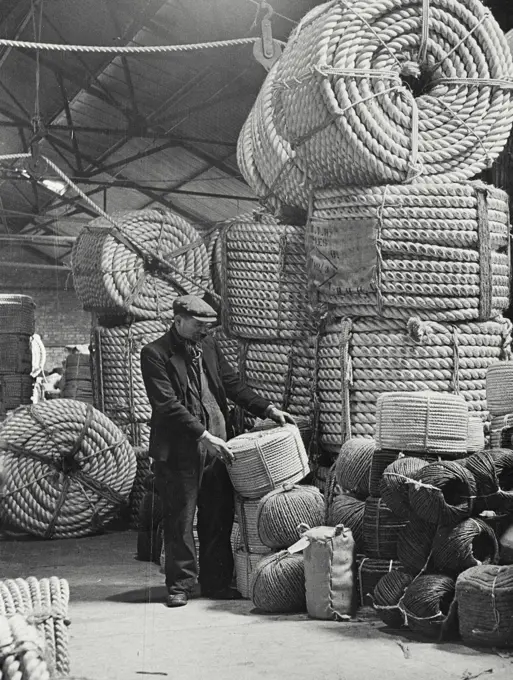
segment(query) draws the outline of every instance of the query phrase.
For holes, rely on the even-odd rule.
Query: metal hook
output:
[[[274,10],[270,4],[264,0],[261,3],[260,7],[260,11],[266,10],[266,14],[264,15],[263,20],[270,20],[274,13]]]

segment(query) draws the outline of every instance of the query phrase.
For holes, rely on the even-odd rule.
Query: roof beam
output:
[[[71,132],[71,137],[77,170],[77,174],[83,174],[83,165],[75,129],[74,129],[72,116],[65,86],[62,76],[59,74],[57,77],[64,107],[67,122]]]
[[[170,148],[174,148],[178,145],[173,139],[172,141],[168,141],[163,144],[153,148],[145,150],[106,165],[100,165],[100,167],[93,171],[87,173],[88,178],[104,172],[108,173],[112,170],[116,168],[144,158],[152,156]]]

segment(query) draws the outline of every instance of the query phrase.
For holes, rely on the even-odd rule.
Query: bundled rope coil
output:
[[[136,474],[136,456],[126,438],[107,417],[89,405],[72,400],[54,400],[27,407],[18,408],[1,426],[0,451],[5,473],[5,481],[1,503],[1,513],[6,520],[31,534],[46,538],[60,538],[84,536],[98,530],[126,504]]]
[[[374,436],[376,427],[376,400],[383,392],[432,391],[459,394],[464,397],[470,412],[486,417],[487,413],[485,383],[487,367],[510,353],[511,341],[511,323],[504,319],[480,323],[463,323],[456,326],[426,322],[413,318],[406,322],[361,317],[327,326],[319,341],[319,348],[316,356],[317,377],[312,390],[319,400],[319,441],[324,448],[337,453],[348,436]],[[382,443],[381,448],[397,448]],[[456,431],[464,428],[460,423]]]
[[[93,393],[91,367],[91,359],[89,354],[70,354],[66,359],[64,374],[62,380],[61,397],[74,399],[89,403],[93,403]]]
[[[341,493],[335,496],[332,500],[327,509],[327,525],[332,526],[343,525],[351,530],[355,545],[355,549],[358,553],[363,549],[364,541],[363,528],[365,508],[365,502],[357,499],[349,495]]]
[[[513,413],[513,361],[508,361],[495,364],[489,367],[486,374],[486,394],[489,411],[494,416],[504,416]]]
[[[373,439],[360,438],[356,437],[348,440],[344,443],[336,460],[335,467],[336,478],[342,490],[347,493],[352,494],[363,500],[369,495],[369,485],[371,468],[376,444]]]
[[[399,184],[407,181],[444,183],[468,179],[491,165],[507,141],[513,117],[511,105],[512,57],[503,33],[487,9],[477,0],[432,0],[427,6],[420,0],[405,6],[402,0],[347,0],[319,5],[305,16],[290,37],[283,54],[268,75],[239,140],[239,157],[245,160],[240,169],[258,196],[273,196],[293,205],[304,205],[311,189],[324,186]],[[246,168],[255,165],[263,182],[257,184]]]
[[[421,634],[426,637],[438,639],[442,637],[446,628],[451,624],[451,607],[455,594],[455,581],[449,576],[429,574],[420,576],[412,581],[411,585],[407,589],[399,605],[409,628],[413,631]]]
[[[466,468],[475,478],[477,489],[475,503],[475,509],[479,512],[486,510],[495,510],[507,513],[513,511],[513,450],[498,448],[479,452],[459,461],[459,464]]]
[[[8,374],[0,375],[0,405],[6,410],[10,410],[15,409],[21,405],[30,404],[33,390],[33,381],[30,375],[18,373],[19,374]]]
[[[300,338],[312,325],[312,314],[308,304],[304,228],[281,223],[268,214],[255,214],[239,216],[221,231],[223,254],[222,283],[223,315],[223,325],[227,334],[241,338],[271,340]]]
[[[409,488],[409,499],[412,510],[422,519],[433,524],[454,525],[472,514],[477,491],[475,478],[466,468],[454,461],[446,461],[428,464],[417,473],[415,482]]]
[[[30,343],[30,336],[19,333],[6,333],[4,328],[4,332],[0,334],[0,375],[16,373],[30,374],[32,367],[32,355]],[[1,312],[1,301],[0,303],[0,314]]]
[[[234,560],[237,590],[239,591],[244,599],[251,599],[252,595],[251,588],[251,580],[253,572],[259,563],[266,555],[260,554],[254,554],[246,552],[244,549],[240,548],[234,552]]]
[[[263,611],[276,613],[289,612],[301,612],[306,610],[305,576],[303,554],[290,554],[286,549],[262,558],[253,571],[251,578],[251,599],[255,607]]]
[[[384,393],[378,397],[376,409],[376,440],[378,449],[393,449],[401,451],[417,452],[454,458],[466,452],[468,431],[468,409],[465,400],[460,396],[427,391],[413,393],[407,392]]]
[[[26,619],[28,623],[34,625],[44,642],[45,656],[51,675],[63,676],[69,673],[70,664],[68,627],[70,623],[68,612],[69,600],[69,586],[66,580],[55,577],[39,579],[32,577],[26,579],[11,579],[0,581],[0,616],[10,618],[18,615]]]
[[[265,495],[259,502],[257,513],[257,520],[258,534],[263,544],[272,549],[281,549],[289,547],[298,540],[299,536],[298,526],[303,523],[311,527],[316,527],[323,524],[324,514],[324,498],[318,489],[312,486],[287,483]]]
[[[269,546],[261,539],[259,528],[259,499],[247,499],[235,493],[235,514],[238,523],[240,544],[245,552],[253,554],[267,554],[269,551]]]
[[[398,533],[397,542],[397,555],[398,559],[405,571],[415,576],[427,569],[431,562],[433,544],[437,529],[437,525],[432,523],[426,522],[413,514],[411,514],[408,522],[402,527]]]
[[[357,588],[358,600],[361,606],[365,606],[370,604],[370,600],[376,586],[383,576],[393,571],[403,571],[403,567],[398,561],[369,558],[362,555],[357,555]]]
[[[437,573],[443,573],[455,577],[466,569],[483,564],[497,564],[499,556],[499,547],[494,531],[484,522],[477,518],[469,518],[454,527],[440,527],[436,534],[433,545],[433,566]]]
[[[0,335],[9,334],[14,334],[28,336],[32,336],[35,331],[35,303],[33,299],[26,295],[18,295],[0,294]]]
[[[363,532],[364,552],[368,557],[378,559],[393,560],[397,559],[397,540],[400,529],[405,525],[406,521],[395,516],[391,510],[381,498],[377,498],[369,497],[365,502],[365,508],[363,520]]]
[[[301,437],[297,428],[291,425],[286,425],[279,428],[247,433],[234,438],[229,441],[229,447],[236,458],[228,470],[235,491],[244,497],[253,499],[261,497],[272,490],[287,482],[294,483],[304,478],[309,472],[308,459]]]
[[[21,678],[28,680],[50,680],[51,675],[46,661],[44,644],[35,627],[31,625],[20,614],[9,618],[0,615],[0,678],[10,679],[15,678]]]
[[[490,425],[489,430],[490,440],[490,444],[493,449],[506,448],[513,448],[513,414],[509,414],[502,416],[494,416],[490,418]]]
[[[471,454],[476,452],[481,451],[485,448],[485,439],[483,421],[478,417],[469,415],[468,428],[467,449],[467,453]]]
[[[458,606],[459,630],[461,637],[465,643],[488,647],[509,648],[513,647],[513,619],[511,615],[513,608],[513,566],[505,566],[483,565],[473,567],[463,572],[458,578],[456,584],[456,598]]]
[[[406,589],[412,582],[412,575],[397,570],[393,570],[383,576],[379,581],[375,587],[372,595],[373,603],[373,607],[379,617],[385,624],[391,628],[400,628],[405,625],[404,617],[398,605],[402,598]]]
[[[505,192],[480,183],[450,184],[413,185],[359,188],[352,187],[319,191],[314,195],[312,214],[307,226],[306,239],[314,303],[329,304],[337,315],[381,316],[402,319],[417,315],[426,320],[442,322],[483,321],[495,318],[508,306],[510,266],[508,252],[509,225],[508,198]]]
[[[398,517],[408,519],[410,515],[411,511],[409,503],[409,488],[419,471],[427,465],[428,463],[420,458],[404,456],[398,458],[385,469],[381,478],[379,488],[379,494],[394,514]]]
[[[198,232],[182,218],[171,212],[157,209],[113,213],[112,219],[116,226],[103,217],[97,218],[82,230],[73,247],[72,264],[75,289],[84,308],[107,314],[122,316],[129,314],[135,319],[172,319],[172,306],[174,298],[183,294],[202,294],[205,289],[211,288],[207,250]]]
[[[403,458],[404,454],[400,450],[380,449],[375,449],[372,458],[369,485],[369,491],[371,496],[376,497],[380,497],[381,495],[380,487],[383,476],[386,470],[394,463]]]
[[[491,170],[492,182],[496,186],[507,191],[510,197],[513,196],[513,132],[512,130],[505,147],[493,165]],[[506,40],[513,55],[513,29],[506,32]],[[510,211],[511,221],[513,221],[513,206],[510,202]]]

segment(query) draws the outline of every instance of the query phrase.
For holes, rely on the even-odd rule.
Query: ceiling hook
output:
[[[261,39],[256,40],[253,51],[255,57],[268,71],[281,55],[282,50],[279,42],[273,39],[271,19],[274,13],[272,6],[264,0],[260,6],[260,11],[267,10],[261,21]]]

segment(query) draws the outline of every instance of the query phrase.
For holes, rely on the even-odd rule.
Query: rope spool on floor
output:
[[[431,562],[432,549],[437,529],[437,525],[432,523],[426,522],[418,517],[414,514],[410,514],[408,522],[402,527],[398,533],[397,542],[397,555],[398,559],[405,571],[415,576],[424,571],[428,568]]]
[[[369,485],[373,456],[376,446],[375,440],[355,437],[344,443],[336,460],[335,467],[335,472],[338,483],[343,491],[347,493],[352,494],[363,500],[370,494]]]
[[[445,630],[449,628],[451,622],[450,618],[451,608],[455,594],[455,581],[447,576],[430,574],[420,576],[411,583],[408,587],[400,603],[400,607],[411,630],[431,639],[441,639]]]
[[[350,3],[325,3],[307,14],[292,33],[281,57],[269,73],[247,122],[248,128],[239,136],[238,153],[245,179],[259,196],[271,195],[293,205],[305,205],[312,188],[323,186],[371,185],[434,182],[441,185],[470,178],[489,167],[507,142],[513,116],[511,105],[512,58],[503,32],[479,0],[430,1],[427,17],[421,1],[405,6],[403,0],[356,0]],[[263,187],[246,170],[256,165]]]
[[[375,588],[378,583],[383,576],[393,571],[403,571],[403,567],[398,561],[369,558],[359,554],[356,561],[357,571],[357,593],[360,606],[366,606],[371,604],[371,598]]]
[[[1,512],[5,520],[33,535],[48,538],[63,538],[84,536],[99,530],[126,504],[136,474],[136,456],[126,438],[108,418],[91,406],[72,400],[59,399],[17,409],[2,425],[0,443],[5,474]]]
[[[428,462],[416,457],[403,456],[398,458],[385,469],[381,478],[379,488],[379,494],[394,514],[398,517],[408,519],[411,513],[409,501],[409,488],[415,478],[417,473],[428,464]]]
[[[405,525],[406,520],[396,517],[384,501],[380,498],[369,497],[365,502],[365,508],[363,520],[363,532],[364,552],[368,557],[376,559],[393,560],[397,559],[397,549],[396,545],[399,531]]]
[[[469,518],[454,527],[440,527],[437,532],[433,544],[433,566],[435,571],[455,577],[464,570],[483,564],[497,564],[499,557],[499,547],[494,531],[484,522],[478,518]]]
[[[50,680],[51,675],[45,657],[46,652],[43,641],[35,627],[31,625],[19,614],[9,618],[0,615],[0,677],[8,679],[13,678],[22,678],[26,680]]]
[[[412,583],[412,575],[397,570],[393,570],[386,574],[380,579],[375,587],[372,595],[373,603],[373,607],[380,619],[390,628],[399,629],[405,625],[404,617],[398,605],[405,592],[406,588]]]
[[[507,513],[513,511],[513,450],[499,448],[479,452],[459,461],[459,464],[469,470],[476,480],[477,490],[475,502],[475,508],[478,513],[484,510],[494,510]]]
[[[456,585],[456,598],[458,606],[459,631],[464,643],[488,647],[509,648],[513,647],[513,619],[511,615],[513,608],[513,566],[504,566],[484,565],[474,567],[467,570],[458,577]]]
[[[149,209],[116,213],[111,216],[117,227],[103,217],[97,218],[83,229],[73,246],[72,263],[74,284],[77,295],[85,309],[118,316],[129,314],[136,320],[171,319],[173,315],[172,307],[173,301],[177,296],[188,293],[202,295],[205,289],[211,289],[208,255],[204,243],[196,229],[175,213],[159,209]]]
[[[306,610],[305,576],[303,554],[290,554],[286,549],[282,551],[263,557],[254,569],[251,578],[251,599],[255,607],[263,611],[275,613],[292,612],[301,612]]]
[[[69,598],[69,585],[67,580],[56,577],[38,579],[33,576],[26,579],[19,578],[0,581],[0,616],[9,618],[19,614],[36,628],[44,642],[45,656],[51,675],[61,676],[69,674],[70,664],[68,627],[70,623],[68,614]]]

